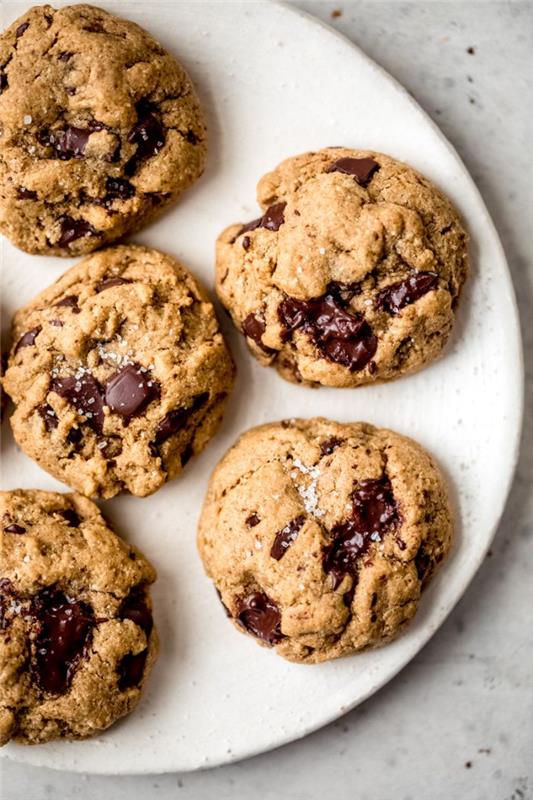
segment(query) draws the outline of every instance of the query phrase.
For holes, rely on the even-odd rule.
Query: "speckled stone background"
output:
[[[294,2],[295,5],[333,24],[406,86],[439,125],[458,150],[482,192],[502,238],[512,272],[522,318],[527,381],[526,419],[521,457],[513,487],[495,542],[482,569],[449,619],[419,656],[377,695],[339,721],[304,740],[240,764],[197,774],[112,778],[71,775],[3,762],[0,768],[0,797],[4,800],[71,800],[137,800],[154,799],[311,800],[324,797],[359,800],[522,800],[533,797],[533,392],[533,197],[531,189],[531,132],[533,112],[533,2]]]

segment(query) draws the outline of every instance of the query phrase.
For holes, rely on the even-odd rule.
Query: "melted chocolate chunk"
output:
[[[26,528],[15,523],[12,523],[3,528],[4,532],[8,533],[17,534],[23,534],[26,532]]]
[[[128,181],[124,179],[108,177],[106,181],[106,195],[104,199],[104,205],[112,203],[115,200],[125,200],[131,198],[135,193],[135,187]]]
[[[277,644],[283,637],[281,630],[281,614],[276,604],[264,592],[255,592],[238,602],[237,621],[251,634],[271,645]]]
[[[60,221],[61,226],[59,240],[55,243],[60,247],[66,247],[71,243],[76,240],[83,237],[95,236],[99,233],[87,222],[80,219],[75,219],[65,214]]]
[[[271,354],[274,351],[262,344],[262,336],[266,328],[264,320],[258,314],[250,313],[243,322],[242,327],[244,335],[250,338],[264,351]]]
[[[245,522],[248,527],[253,527],[257,526],[260,522],[260,519],[258,515],[254,512],[252,514],[248,516]]]
[[[118,670],[119,677],[118,684],[119,690],[122,691],[139,685],[143,677],[146,660],[148,653],[148,648],[136,655],[128,654],[123,657],[120,663]]]
[[[430,291],[438,286],[438,274],[430,272],[415,271],[407,278],[403,280],[392,284],[383,289],[379,294],[377,300],[377,305],[389,313],[396,314],[404,307],[411,304]]]
[[[19,187],[17,190],[17,195],[19,199],[24,200],[36,200],[38,196],[37,192],[27,189],[24,187]]]
[[[318,348],[327,359],[347,367],[352,371],[362,370],[373,357],[377,349],[377,337],[373,335],[372,330],[363,317],[345,311],[337,298],[332,294],[328,294],[323,297],[306,301],[297,300],[287,296],[278,307],[278,316],[285,329],[284,340],[288,339],[294,330],[301,329],[307,332],[313,339]]]
[[[69,295],[64,298],[56,303],[54,307],[68,307],[72,309],[73,313],[80,313],[81,309],[79,309],[78,304],[78,295]]]
[[[20,25],[17,28],[15,32],[17,38],[21,37],[28,28],[29,26],[29,22],[25,22]]]
[[[400,520],[397,506],[389,479],[384,475],[381,479],[361,481],[352,494],[352,516],[332,529],[333,541],[324,554],[324,571],[332,576],[334,589],[340,585],[345,575],[351,575],[355,580],[359,558],[366,553],[372,541],[380,541],[382,536],[398,524]]]
[[[89,374],[84,374],[80,378],[72,377],[56,378],[51,385],[51,390],[67,400],[72,405],[80,415],[85,416],[90,427],[97,433],[102,433],[104,419],[102,390],[98,382]]]
[[[262,217],[255,219],[241,227],[237,237],[246,232],[252,231],[260,227],[266,228],[271,231],[276,231],[285,223],[284,212],[286,205],[285,201],[273,205],[266,210]]]
[[[123,602],[120,609],[119,614],[120,620],[128,619],[132,621],[142,629],[148,638],[153,626],[153,620],[151,611],[147,605],[145,591],[143,586],[139,586],[134,589]]]
[[[133,417],[141,413],[151,401],[160,396],[159,386],[147,370],[143,368],[138,364],[132,364],[123,368],[116,373],[107,381],[105,389],[105,401],[111,410],[129,421]]]
[[[97,284],[95,288],[96,293],[99,293],[113,287],[121,285],[129,284],[133,281],[123,278],[117,276],[112,278],[106,279]]]
[[[370,182],[375,172],[380,169],[380,165],[372,158],[364,158],[360,159],[356,158],[345,157],[333,162],[326,172],[340,172],[352,176],[360,186],[366,187]]]
[[[49,432],[57,428],[59,421],[56,413],[50,405],[45,403],[37,407],[37,411],[43,420],[44,421],[45,429]]]
[[[137,106],[137,112],[138,118],[137,122],[131,130],[128,136],[128,142],[137,146],[136,152],[125,166],[125,173],[129,178],[133,175],[137,168],[139,162],[150,158],[158,154],[165,144],[165,132],[162,124],[155,114],[153,105],[148,100],[141,100]]]
[[[69,527],[77,528],[81,524],[81,520],[77,513],[72,509],[67,509],[63,510],[59,510],[57,513],[64,518],[67,523]]]
[[[328,455],[332,453],[336,448],[342,444],[344,440],[342,440],[336,437],[331,437],[325,440],[320,443],[320,449],[322,455]]]
[[[179,431],[185,424],[188,418],[209,400],[209,394],[205,392],[194,397],[190,406],[186,408],[177,408],[168,412],[157,427],[153,443],[156,448],[167,440],[171,436]]]
[[[300,515],[287,524],[284,528],[277,532],[270,553],[271,557],[279,561],[294,542],[298,536],[300,530],[305,521],[305,515]]]
[[[15,347],[15,353],[17,353],[21,348],[35,345],[35,339],[41,330],[40,326],[33,329],[24,333],[18,341]]]
[[[90,606],[80,601],[71,600],[60,590],[50,587],[41,591],[32,601],[30,612],[35,621],[36,631],[32,670],[33,679],[42,690],[51,694],[61,694],[67,691],[77,667],[91,641],[92,631],[95,624],[94,614]]]

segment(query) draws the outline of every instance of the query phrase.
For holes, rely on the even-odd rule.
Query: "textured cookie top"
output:
[[[139,226],[190,185],[202,172],[205,159],[205,126],[191,82],[182,67],[147,33],[134,24],[86,4],[54,10],[51,6],[33,7],[0,36],[0,231],[27,252],[67,255],[89,252]]]
[[[213,579],[230,616],[242,628],[292,661],[319,662],[380,644],[394,637],[415,613],[421,589],[449,550],[452,529],[451,514],[444,485],[436,465],[417,443],[395,433],[363,423],[341,424],[318,418],[268,424],[245,433],[221,461],[213,474],[199,525],[199,548],[207,572]]]
[[[124,489],[141,496],[155,491],[207,442],[219,423],[226,396],[233,385],[234,365],[222,337],[212,304],[187,270],[172,258],[144,246],[119,246],[100,251],[75,266],[14,316],[13,345],[3,385],[17,407],[11,418],[14,435],[21,448],[51,473],[85,494],[109,497]]]
[[[148,587],[155,579],[155,570],[137,549],[124,543],[110,530],[95,504],[79,495],[26,490],[0,492],[0,745],[12,737],[28,742],[44,741],[60,736],[75,737],[88,735],[104,728],[131,709],[140,697],[142,682],[155,656],[156,646]]]
[[[290,158],[260,180],[257,195],[265,214],[251,223],[230,226],[220,236],[217,245],[217,292],[256,356],[265,364],[271,363],[289,380],[336,386],[351,386],[392,378],[417,369],[437,355],[449,335],[459,294],[467,273],[466,236],[454,207],[431,183],[408,166],[380,153],[334,148]]]

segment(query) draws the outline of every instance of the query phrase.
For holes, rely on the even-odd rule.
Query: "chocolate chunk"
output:
[[[123,657],[120,663],[118,670],[119,677],[118,684],[119,690],[122,691],[139,685],[143,677],[148,652],[148,648],[136,655],[128,654]]]
[[[271,557],[278,561],[283,557],[288,549],[296,539],[301,528],[305,521],[305,515],[300,515],[287,524],[284,528],[277,532],[270,553]]]
[[[137,168],[139,162],[150,158],[158,154],[165,144],[165,135],[163,126],[154,113],[154,107],[150,102],[145,99],[139,102],[137,106],[138,119],[128,136],[128,142],[137,146],[135,153],[125,167],[125,174],[130,177],[133,175]]]
[[[196,145],[200,140],[196,134],[191,130],[190,129],[186,132],[185,137],[188,142],[193,145]]]
[[[78,296],[74,295],[70,295],[65,297],[61,300],[55,303],[55,307],[68,307],[72,309],[73,313],[80,313],[81,310],[78,306]]]
[[[431,560],[425,549],[424,544],[422,544],[419,548],[417,553],[415,557],[415,566],[419,580],[423,583],[428,575],[430,571],[431,564]]]
[[[117,276],[102,281],[96,285],[95,289],[96,293],[99,293],[113,287],[126,284],[130,284],[132,282],[131,280],[122,278]]]
[[[132,621],[142,629],[148,638],[153,626],[153,620],[151,611],[146,602],[145,590],[143,586],[139,586],[132,590],[128,596],[123,602],[120,609],[119,614],[120,620],[128,619]]]
[[[86,373],[79,378],[73,377],[56,378],[51,385],[51,390],[67,400],[76,410],[78,414],[85,416],[90,427],[97,433],[102,433],[104,419],[102,390],[99,384],[90,374]]]
[[[56,132],[50,135],[49,140],[60,159],[67,160],[73,157],[80,157],[84,155],[89,138],[94,131],[90,129],[85,129],[72,126],[68,126],[64,129]]]
[[[169,437],[178,432],[185,424],[188,418],[209,400],[209,394],[205,392],[194,397],[190,406],[185,408],[177,408],[170,411],[166,415],[158,425],[153,442],[156,448],[165,442]]]
[[[60,221],[60,236],[56,244],[60,247],[66,247],[71,243],[76,240],[83,237],[95,236],[99,233],[87,222],[80,219],[75,219],[65,214]]]
[[[254,592],[238,602],[237,621],[251,634],[271,645],[277,644],[284,636],[281,631],[281,614],[275,602],[262,592]]]
[[[243,249],[248,250],[250,246],[251,242],[251,240],[249,236],[244,236],[242,240],[242,245]]]
[[[2,71],[0,71],[0,94],[8,88],[8,79],[6,74]]]
[[[252,514],[248,516],[245,522],[248,527],[254,527],[260,523],[260,519],[257,514],[254,511]]]
[[[267,353],[272,353],[274,351],[262,344],[262,336],[265,331],[266,326],[265,325],[264,319],[257,314],[251,313],[244,319],[242,326],[243,333],[250,338],[263,350]]]
[[[346,157],[333,162],[326,172],[340,172],[352,176],[360,186],[366,187],[370,182],[375,172],[380,169],[380,165],[372,158],[362,158],[362,159]]]
[[[50,320],[50,325],[54,326],[55,327],[63,327],[63,322],[59,319],[52,319],[54,320]]]
[[[73,54],[72,52],[65,51],[61,53],[60,54],[58,58],[58,59],[63,62],[67,62],[68,61],[72,58]]]
[[[319,298],[303,302],[289,296],[283,300],[278,309],[278,316],[285,329],[284,340],[288,339],[294,330],[301,329],[307,332],[313,339],[318,348],[326,358],[347,367],[352,371],[362,370],[373,357],[377,349],[377,338],[373,335],[372,330],[362,316],[345,311],[337,298],[329,294]]]
[[[351,516],[345,521],[338,524],[332,529],[333,541],[324,554],[324,571],[332,576],[334,589],[340,585],[345,575],[349,574],[355,579],[358,561],[367,551],[372,541],[380,541],[382,536],[399,524],[400,517],[389,479],[384,475],[381,479],[361,480],[351,496],[352,508]]]
[[[135,193],[135,187],[130,182],[125,179],[108,177],[106,181],[106,195],[104,199],[104,204],[109,204],[116,200],[125,200],[131,198]]]
[[[23,334],[16,344],[14,353],[17,353],[21,348],[35,345],[35,340],[40,331],[41,331],[41,327],[37,327]]]
[[[37,192],[27,189],[24,187],[19,187],[17,190],[17,195],[19,199],[24,200],[36,200],[38,196]]]
[[[59,510],[57,513],[64,518],[67,523],[69,527],[77,528],[81,524],[81,520],[77,513],[72,509],[65,509],[63,510]]]
[[[407,278],[403,280],[392,284],[383,289],[379,294],[377,300],[377,306],[392,314],[396,314],[407,305],[411,304],[430,291],[438,286],[438,274],[431,272],[415,271]]]
[[[328,455],[332,453],[336,448],[342,444],[344,440],[342,440],[336,437],[331,437],[325,440],[320,443],[320,449],[322,455]]]
[[[273,205],[266,210],[262,217],[256,219],[242,226],[236,238],[245,232],[252,231],[260,227],[266,228],[271,231],[276,231],[285,223],[284,212],[286,205],[285,201]]]
[[[15,32],[17,38],[21,37],[28,28],[29,26],[29,22],[25,22],[20,25],[17,28]]]
[[[26,532],[26,528],[15,523],[12,523],[3,528],[4,532],[8,533],[17,534],[23,534]]]
[[[41,591],[31,602],[30,613],[35,621],[34,649],[32,663],[32,675],[34,680],[42,690],[51,694],[61,694],[67,691],[76,670],[90,643],[95,622],[92,608],[85,603],[68,598],[63,592],[52,586]]]
[[[70,444],[77,445],[80,443],[83,437],[82,429],[73,427],[70,430],[67,435],[67,440]]]
[[[43,420],[46,430],[49,432],[57,428],[59,421],[57,417],[56,413],[50,405],[45,403],[37,407],[37,411]]]
[[[159,386],[147,370],[143,368],[138,364],[132,364],[123,368],[116,373],[107,381],[105,389],[105,401],[111,410],[128,420],[142,412],[150,402],[160,396]]]

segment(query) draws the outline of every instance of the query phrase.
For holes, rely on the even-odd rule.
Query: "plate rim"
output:
[[[289,0],[254,0],[254,4],[266,7],[272,6],[299,17],[331,37],[348,50],[355,51],[368,68],[381,75],[421,118],[446,149],[457,165],[463,178],[469,183],[480,213],[484,218],[484,224],[490,232],[505,282],[506,291],[512,315],[508,320],[507,328],[513,341],[517,388],[516,407],[513,418],[509,423],[512,435],[509,450],[509,467],[500,502],[483,547],[479,548],[468,571],[459,582],[460,586],[454,598],[440,605],[435,622],[422,630],[410,648],[387,674],[372,683],[368,689],[354,700],[300,728],[297,733],[290,731],[278,736],[269,744],[255,745],[213,760],[206,764],[177,769],[171,766],[158,769],[154,772],[148,765],[140,765],[135,769],[110,769],[106,760],[99,768],[91,770],[90,774],[105,776],[128,776],[193,772],[236,763],[272,751],[310,735],[337,720],[367,700],[397,676],[424,648],[440,628],[465,593],[481,566],[495,536],[508,501],[521,449],[525,402],[525,369],[520,319],[512,275],[499,234],[477,185],[456,149],[429,114],[398,80],[347,36],[311,13],[292,5]],[[46,758],[28,758],[28,746],[18,745],[12,748],[0,750],[0,756],[12,762],[80,774],[88,772],[75,761],[68,768],[45,764]]]

